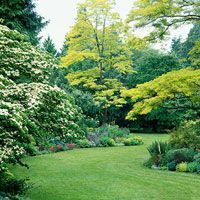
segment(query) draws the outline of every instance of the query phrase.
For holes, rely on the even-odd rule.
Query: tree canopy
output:
[[[199,109],[199,105],[200,99],[199,95],[200,89],[200,70],[197,70],[190,68],[183,69],[169,72],[149,82],[139,85],[135,88],[128,90],[122,91],[122,96],[131,98],[134,103],[132,110],[128,114],[127,119],[134,119],[138,115],[144,115],[150,113],[154,109],[159,107],[166,106],[165,104],[166,100],[175,100],[181,98],[181,99],[186,98],[190,100],[188,105],[182,105],[183,101],[176,102],[175,107],[172,107],[172,109],[177,109],[181,108],[185,109],[190,108]]]
[[[68,48],[67,55],[61,59],[62,66],[67,67],[71,66],[73,64],[79,63],[89,59],[93,61],[94,65],[83,71],[78,70],[68,74],[67,77],[70,83],[75,86],[82,86],[90,91],[92,90],[96,100],[105,102],[106,107],[110,107],[110,101],[114,104],[119,105],[125,102],[118,99],[119,90],[124,86],[118,79],[108,75],[110,71],[114,71],[118,76],[121,74],[125,74],[132,71],[132,67],[131,52],[129,47],[126,43],[126,39],[124,36],[124,31],[125,29],[121,19],[117,13],[113,11],[114,1],[102,0],[104,1],[88,0],[78,6],[78,14],[76,22],[69,33],[67,34],[66,41]]]
[[[137,28],[142,27],[149,27],[150,33],[150,38],[154,40],[157,36],[158,37],[162,39],[169,31],[170,27],[175,27],[188,23],[193,24],[191,23],[196,23],[200,21],[200,4],[199,0],[189,0],[191,1],[185,0],[136,0],[136,2],[134,2],[134,6],[132,10],[129,15],[128,22],[133,21],[136,25]]]
[[[172,47],[171,51],[179,60],[185,66],[190,66],[191,64],[191,55],[190,51],[194,48],[197,43],[197,47],[198,46],[197,42],[200,41],[200,24],[194,24],[194,25],[191,29],[186,40],[184,41],[181,40],[181,38],[174,38],[172,41]],[[194,52],[197,50],[193,50]]]

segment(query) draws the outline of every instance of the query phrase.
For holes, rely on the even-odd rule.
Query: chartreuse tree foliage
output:
[[[176,27],[186,23],[195,23],[200,21],[200,1],[198,0],[136,0],[136,2],[134,2],[134,7],[130,13],[129,16],[128,21],[132,21],[136,22],[136,27],[152,27],[152,31],[150,31],[150,37],[151,39],[157,37],[163,38],[163,36],[167,34],[171,26],[172,27]]]
[[[100,73],[99,69],[97,67],[83,71],[81,71],[73,72],[67,75],[67,79],[69,80],[70,84],[74,86],[78,86],[82,85],[83,88],[85,88],[92,93],[96,101],[100,103],[103,102],[105,103],[106,107],[110,107],[112,105],[120,106],[125,103],[126,103],[124,99],[123,98],[119,98],[119,93],[121,89],[125,89],[125,88],[121,82],[116,78],[104,78],[102,83],[101,81],[100,83]]]
[[[200,89],[200,69],[196,70],[192,68],[183,69],[176,71],[172,71],[157,78],[151,81],[137,86],[136,88],[122,91],[122,96],[126,98],[127,97],[131,98],[131,101],[135,103],[131,111],[127,114],[127,119],[134,120],[139,115],[145,115],[149,113],[153,110],[160,107],[167,106],[165,103],[168,100],[176,100],[186,98],[190,101],[189,105],[184,105],[180,102],[176,104],[176,108],[182,108],[186,109],[189,108],[200,109],[200,95],[199,97]],[[173,107],[168,109],[174,109]]]
[[[133,43],[133,39],[129,40],[125,40],[124,33],[125,28],[118,14],[113,11],[114,1],[106,0],[87,0],[83,3],[79,4],[78,11],[77,21],[68,34],[66,40],[68,51],[66,56],[61,59],[61,63],[63,67],[69,67],[70,65],[82,62],[88,59],[93,60],[94,64],[88,69],[75,71],[68,74],[67,78],[72,85],[83,89],[92,92],[97,102],[104,102],[104,107],[108,107],[111,105],[121,106],[125,101],[119,97],[119,91],[125,87],[123,85],[118,78],[107,75],[109,71],[115,71],[118,75],[132,72],[132,67],[131,52],[127,43]]]

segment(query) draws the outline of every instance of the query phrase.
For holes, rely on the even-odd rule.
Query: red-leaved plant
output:
[[[56,152],[56,148],[53,146],[51,146],[50,149],[51,152]]]
[[[75,146],[76,145],[72,143],[69,143],[67,144],[66,145],[69,150],[72,150]]]
[[[59,151],[63,151],[64,150],[62,145],[60,143],[59,145],[58,143],[57,148]]]

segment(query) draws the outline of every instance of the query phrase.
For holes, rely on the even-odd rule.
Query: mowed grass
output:
[[[27,158],[24,161],[30,166],[29,170],[19,167],[14,167],[13,172],[19,177],[30,177],[30,182],[34,184],[32,189],[26,195],[32,200],[200,200],[200,176],[187,173],[180,173],[147,169],[143,165],[144,160],[149,157],[146,147],[154,140],[165,140],[169,137],[166,135],[159,135],[153,134],[149,135],[145,134],[140,134],[144,139],[145,144],[141,146],[127,147],[98,148],[84,149],[77,149],[70,151],[33,157]]]

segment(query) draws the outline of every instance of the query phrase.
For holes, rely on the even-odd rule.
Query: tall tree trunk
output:
[[[100,80],[102,83],[103,79],[103,64],[101,60],[99,65],[100,73]]]
[[[107,123],[108,121],[108,111],[107,106],[104,110],[103,119],[103,124]]]

